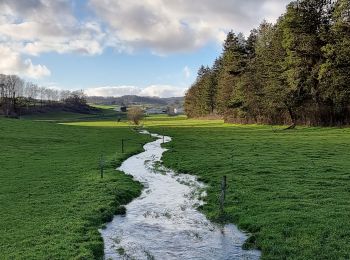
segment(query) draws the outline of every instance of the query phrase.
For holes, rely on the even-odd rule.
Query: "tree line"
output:
[[[185,97],[185,112],[190,117],[203,117],[214,114],[224,117],[226,122],[243,123],[291,124],[291,128],[298,124],[326,126],[350,124],[350,0],[301,0],[292,2],[288,5],[285,13],[273,24],[264,21],[245,38],[241,33],[237,34],[229,32],[223,46],[223,51],[211,67],[203,66],[199,69],[197,79],[188,91]]]
[[[59,90],[37,85],[31,82],[27,82],[16,75],[8,75],[0,74],[0,114],[10,117],[16,117],[25,114],[36,112],[43,112],[57,108],[62,108],[62,107],[79,109],[86,106],[86,98],[83,91],[79,91]]]

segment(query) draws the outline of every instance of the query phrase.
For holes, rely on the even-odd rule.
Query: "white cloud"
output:
[[[125,95],[129,95],[148,96],[165,98],[166,97],[175,97],[184,96],[185,92],[188,89],[184,88],[176,87],[168,85],[151,85],[144,88],[133,86],[110,86],[91,88],[85,90],[85,93],[90,96],[110,96],[119,97]]]
[[[227,31],[232,29],[237,32],[241,31],[247,34],[249,30],[256,26],[265,18],[269,21],[274,21],[285,9],[285,5],[291,0],[252,0],[248,1],[238,0],[142,0],[86,0],[86,6],[91,9],[85,15],[77,16],[73,9],[77,2],[70,0],[0,0],[0,45],[6,48],[7,55],[12,57],[12,65],[7,67],[1,61],[3,72],[21,73],[36,78],[49,75],[49,70],[43,65],[33,65],[30,59],[21,58],[28,55],[37,56],[46,52],[67,53],[77,53],[83,55],[100,55],[106,47],[113,47],[119,51],[130,52],[140,49],[146,49],[159,55],[196,50],[209,43],[221,43],[225,38]],[[188,77],[190,71],[186,69],[183,74]]]
[[[41,53],[51,51],[61,53],[74,52],[84,54],[93,55],[102,53],[105,35],[99,24],[93,21],[82,21],[75,17],[73,12],[72,5],[69,1],[63,0],[52,1],[44,0],[29,0],[25,1],[19,0],[0,1],[0,17],[2,17],[0,27],[0,38],[5,42],[17,43],[20,48],[16,49],[17,51],[32,55],[37,55]]]
[[[191,71],[189,67],[187,66],[185,66],[183,70],[184,75],[186,79],[190,78],[191,74]]]
[[[13,52],[9,47],[0,46],[0,73],[7,74],[17,74],[31,78],[37,79],[45,76],[49,76],[51,73],[47,67],[43,65],[34,65],[30,59],[25,59],[23,60],[19,53]]]
[[[72,52],[87,55],[101,54],[104,48],[103,43],[105,36],[97,22],[81,21],[74,16],[72,9],[72,3],[66,0],[48,1],[50,0],[2,0],[0,3],[0,44],[2,47],[2,52],[6,52],[6,61],[0,61],[2,66],[0,73],[10,73],[27,76],[33,78],[38,78],[50,75],[50,72],[45,65],[33,65],[31,59],[22,59],[23,55],[39,55],[45,52],[67,53]]]
[[[247,34],[265,18],[270,21],[273,21],[281,15],[290,0],[252,0],[248,1],[236,0],[193,0],[189,1],[181,0],[146,0],[142,1],[136,0],[89,0],[89,7],[107,24],[111,35],[114,35],[123,44],[136,49],[141,48],[149,48],[154,52],[160,54],[175,52],[190,51],[198,48],[210,42],[221,42],[225,38],[226,32],[232,29],[237,32],[241,31]]]
[[[89,0],[88,5],[97,16],[88,19],[74,16],[73,8],[74,2],[66,0],[51,1],[47,0],[0,0],[0,41],[9,42],[18,46],[17,52],[34,55],[52,51],[60,53],[74,52],[91,55],[101,54],[106,46],[112,46],[122,51],[143,48],[147,48],[159,54],[174,52],[194,50],[210,42],[222,42],[228,30],[242,31],[246,33],[265,18],[273,22],[284,10],[286,4],[291,0],[252,0],[248,1],[236,0],[193,0],[189,1],[181,0],[127,0]]]
[[[152,85],[142,89],[142,91],[140,93],[141,96],[148,96],[167,97],[175,97],[184,96],[186,89],[187,88],[180,88],[168,85]]]
[[[90,88],[85,90],[85,93],[90,96],[112,96],[117,97],[125,95],[138,95],[140,92],[142,90],[134,86],[104,86],[106,87],[102,87]]]

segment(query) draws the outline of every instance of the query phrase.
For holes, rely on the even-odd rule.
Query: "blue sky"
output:
[[[64,54],[50,53],[32,58],[33,63],[43,63],[49,68],[55,68],[54,73],[51,74],[50,79],[51,83],[57,83],[71,89],[78,89],[97,86],[111,85],[130,85],[144,87],[154,84],[159,85],[166,85],[171,84],[176,86],[185,87],[191,84],[195,79],[197,70],[201,64],[210,65],[221,51],[221,45],[217,44],[213,44],[204,47],[194,52],[175,54],[170,54],[166,56],[155,55],[147,51],[140,51],[131,54],[125,53],[119,53],[111,48],[107,48],[101,55],[94,56],[90,56],[75,54]],[[40,80],[44,85],[47,79],[45,78]]]
[[[84,89],[89,95],[108,95],[119,96],[125,94],[133,94],[163,96],[182,95],[195,79],[199,65],[210,65],[221,52],[221,44],[229,30],[248,34],[251,29],[258,26],[263,19],[273,22],[282,14],[289,0],[206,0],[185,1],[181,0],[127,0],[55,0],[0,0],[0,62],[0,73],[9,74],[17,74],[38,84],[62,89]]]

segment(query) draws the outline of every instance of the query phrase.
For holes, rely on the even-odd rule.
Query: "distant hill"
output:
[[[90,103],[108,105],[142,105],[150,105],[165,106],[175,104],[182,105],[184,101],[184,97],[172,97],[168,98],[150,97],[146,97],[134,95],[124,95],[126,96],[118,97],[105,97],[91,96],[87,97],[87,102]]]

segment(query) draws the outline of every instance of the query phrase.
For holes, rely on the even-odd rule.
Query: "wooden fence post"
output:
[[[102,180],[104,173],[104,163],[103,156],[101,153],[100,159],[100,163],[99,164],[100,168],[100,172],[101,178]]]
[[[221,184],[221,188],[220,201],[220,209],[221,213],[224,213],[224,206],[226,194],[227,183],[227,179],[226,176],[223,176]]]

